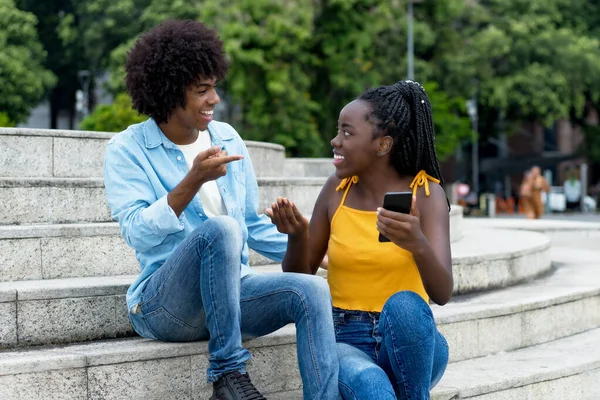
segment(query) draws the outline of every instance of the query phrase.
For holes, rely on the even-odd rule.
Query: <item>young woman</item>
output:
[[[429,299],[441,306],[449,301],[453,287],[449,233],[449,208],[434,147],[434,133],[430,103],[422,86],[412,81],[402,81],[393,85],[371,89],[344,107],[340,114],[337,134],[332,141],[336,173],[328,179],[319,196],[308,229],[306,220],[287,199],[278,199],[267,212],[281,231],[301,232],[307,230],[306,240],[307,252],[294,254],[294,262],[288,261],[288,270],[315,274],[324,257],[328,253],[328,279],[333,301],[333,314],[340,365],[340,391],[345,399],[429,399],[429,391],[440,379],[448,362],[448,344],[437,330],[429,304]],[[385,192],[411,191],[413,195],[410,215],[382,209]],[[378,237],[381,232],[391,242],[379,242]]]

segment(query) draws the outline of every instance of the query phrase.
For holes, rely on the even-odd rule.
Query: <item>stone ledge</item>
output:
[[[495,398],[525,398],[523,397],[510,397],[509,392],[526,386],[545,383],[550,385],[551,381],[564,379],[591,372],[596,380],[584,378],[589,385],[559,385],[558,390],[552,398],[591,399],[590,394],[600,394],[600,381],[596,379],[600,376],[600,350],[597,345],[600,341],[600,329],[595,329],[590,331],[551,342],[511,352],[498,354],[493,356],[454,363],[449,365],[440,384],[440,388],[457,389],[459,393],[459,398],[469,398],[492,393],[502,393],[503,397]],[[529,398],[549,398],[537,395]],[[541,390],[537,387],[531,390]],[[559,392],[562,396],[556,397]]]
[[[103,178],[52,178],[26,177],[20,178],[4,177],[0,177],[0,188],[104,188]]]
[[[247,140],[243,140],[247,148],[262,148],[276,151],[285,154],[285,147],[282,145],[273,143],[256,141]]]
[[[0,200],[12,213],[0,213],[0,225],[31,224],[49,223],[54,224],[84,222],[108,222],[112,221],[106,201],[105,192],[102,179],[74,178],[0,178],[0,188],[6,188],[0,191]],[[264,178],[258,180],[260,195],[258,212],[262,213],[265,208],[279,196],[287,197],[293,200],[303,214],[308,215],[312,212],[314,204],[324,180],[323,178]]]
[[[73,278],[19,281],[7,282],[0,282],[0,298],[9,298],[13,291],[17,293],[16,297],[16,301],[41,300],[64,299],[74,298],[103,296],[124,295],[130,285],[136,277],[135,275],[122,275],[124,276]]]
[[[470,228],[494,228],[543,232],[549,232],[560,231],[558,232],[571,231],[577,232],[584,231],[600,231],[600,223],[596,222],[577,221],[557,220],[548,219],[532,220],[516,218],[464,218],[464,224]]]
[[[455,243],[452,250],[460,252],[462,256],[461,261],[467,263],[472,263],[483,261],[479,254],[485,254],[485,260],[508,259],[549,249],[550,245],[550,239],[544,235],[534,232],[517,231],[502,229],[469,229],[463,239]]]
[[[500,291],[462,298],[458,297],[444,307],[431,306],[439,327],[454,348],[450,358],[454,361],[519,348],[542,341],[547,341],[600,326],[600,273],[594,265],[563,266],[554,274],[546,279]],[[6,327],[14,326],[0,336],[0,342],[5,348],[21,345],[59,343],[115,337],[131,334],[124,297],[128,284],[135,278],[131,277],[89,278],[21,282],[0,285],[0,295],[5,292],[8,301],[0,304],[10,306],[6,310],[0,308],[0,317]],[[499,325],[512,329],[502,329],[503,334],[497,334]],[[262,272],[273,271],[274,267],[262,267]]]
[[[194,355],[208,354],[208,341],[181,343],[169,343],[135,337],[136,338],[115,339],[85,343],[70,344],[59,346],[36,347],[23,350],[12,350],[0,352],[0,376],[83,367],[97,366],[171,358]],[[262,337],[244,341],[244,347],[251,348],[273,347],[289,344],[295,344],[295,328],[290,324],[273,333]]]
[[[483,358],[450,363],[440,384],[432,391],[432,399],[445,400],[483,397],[494,394],[496,399],[539,398],[556,398],[591,399],[600,392],[600,351],[596,345],[600,340],[600,328],[580,334],[524,349]],[[193,378],[202,379],[204,362],[194,361],[195,357],[206,355],[206,347],[190,344],[168,344],[137,339],[127,339],[80,345],[75,345],[0,354],[0,379],[6,382],[20,375],[22,388],[28,388],[27,381],[40,378],[41,373],[74,370],[85,368],[86,373],[79,389],[85,395],[88,380],[92,379],[92,388],[100,383],[93,380],[97,371],[111,376],[120,373],[126,373],[125,381],[119,379],[113,380],[105,389],[113,396],[125,389],[122,385],[137,387],[141,381],[132,378],[129,373],[150,362],[158,379],[152,385],[164,385],[160,378],[177,362],[197,370],[187,374],[181,385],[188,386]],[[252,377],[264,376],[254,380],[261,389],[270,382],[285,381],[290,378],[280,376],[289,374],[290,370],[273,369],[270,374],[260,374],[253,371],[254,359],[249,367]],[[275,353],[286,347],[264,346],[254,340],[244,343],[255,354],[266,361],[277,357]],[[271,393],[299,393],[299,388],[275,388]],[[127,353],[116,354],[110,347],[128,349]],[[67,381],[68,377],[54,374],[54,378]],[[186,396],[180,398],[197,399],[187,391]],[[5,385],[3,390],[10,390],[11,385]],[[286,353],[290,358],[296,356],[292,353]],[[200,387],[205,393],[210,389]],[[289,337],[291,332],[281,334]],[[269,364],[262,362],[261,367]],[[293,376],[298,379],[297,371]],[[523,398],[525,392],[530,394]]]
[[[103,140],[107,141],[118,133],[107,132],[87,131],[70,130],[48,129],[26,128],[0,128],[0,136],[35,136],[49,138],[57,137],[60,138],[94,139]]]
[[[525,284],[507,288],[500,290],[457,298],[456,302],[452,301],[444,307],[433,306],[434,313],[437,321],[442,324],[508,315],[535,309],[541,309],[558,304],[571,302],[581,299],[583,294],[590,297],[600,296],[600,270],[597,264],[582,264],[566,265],[559,268],[550,276]]]

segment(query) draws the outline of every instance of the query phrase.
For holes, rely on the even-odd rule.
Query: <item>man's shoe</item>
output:
[[[236,371],[234,372],[226,373],[217,381],[213,383],[213,394],[210,400],[267,400],[256,388],[252,383],[248,374],[242,374]]]

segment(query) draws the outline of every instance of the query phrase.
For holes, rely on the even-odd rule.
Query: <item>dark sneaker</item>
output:
[[[248,374],[242,374],[236,371],[225,374],[213,384],[213,394],[210,400],[267,400],[256,388],[252,383]]]

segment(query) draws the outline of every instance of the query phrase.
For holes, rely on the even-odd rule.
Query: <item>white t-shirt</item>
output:
[[[582,188],[581,187],[581,181],[577,179],[573,180],[567,179],[564,183],[564,192],[567,202],[576,202],[580,200]]]
[[[200,199],[204,210],[208,218],[227,214],[227,212],[215,180],[211,180],[203,184],[200,189],[199,192]],[[188,169],[191,169],[195,157],[202,151],[209,149],[212,145],[210,135],[208,131],[199,132],[197,140],[193,143],[186,145],[176,145],[184,154]]]

